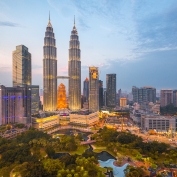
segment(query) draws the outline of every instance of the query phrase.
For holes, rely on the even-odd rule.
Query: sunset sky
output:
[[[76,20],[76,27],[78,31],[81,51],[82,81],[88,76],[88,66],[95,66],[99,67],[100,79],[105,83],[106,74],[117,73],[117,91],[120,87],[123,90],[130,91],[133,85],[140,87],[143,86],[151,86],[156,87],[158,91],[163,88],[168,88],[177,89],[177,1],[175,0],[14,0],[0,0],[0,84],[7,86],[12,86],[12,51],[14,51],[17,45],[24,44],[32,55],[32,84],[43,87],[42,80],[42,76],[44,35],[48,21],[49,12],[50,10],[51,21],[55,34],[57,50],[58,70],[58,75],[67,75],[68,67],[68,52],[70,35],[73,27],[74,15]],[[62,82],[66,83],[67,81],[58,80],[58,83]]]

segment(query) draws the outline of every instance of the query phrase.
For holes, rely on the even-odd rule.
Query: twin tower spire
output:
[[[49,13],[49,18],[48,23],[45,34],[43,51],[44,55],[43,62],[43,100],[43,107],[44,111],[55,111],[57,108],[57,52],[55,36],[53,30],[53,29],[50,18],[50,11]],[[80,110],[81,108],[81,65],[80,56],[81,58],[80,45],[79,38],[77,30],[75,26],[75,15],[74,18],[74,25],[73,29],[71,33],[69,44],[69,52],[68,69],[68,73],[69,83],[68,87],[69,105],[69,109],[74,112]]]
[[[49,16],[48,25],[51,26],[53,25],[51,25],[50,16],[50,10],[49,12]],[[74,16],[74,28],[75,26],[75,14]]]

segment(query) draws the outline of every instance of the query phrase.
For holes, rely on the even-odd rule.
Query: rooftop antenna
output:
[[[50,10],[49,12],[49,23],[50,21]]]
[[[75,14],[74,16],[74,27],[75,25]]]

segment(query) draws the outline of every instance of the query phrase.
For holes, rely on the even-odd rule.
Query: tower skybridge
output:
[[[57,76],[57,79],[69,79],[69,76]]]

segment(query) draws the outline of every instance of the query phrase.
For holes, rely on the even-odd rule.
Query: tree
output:
[[[128,165],[124,171],[126,177],[143,177],[144,176],[144,172],[143,167],[135,167]]]
[[[45,149],[46,152],[49,158],[50,156],[50,158],[54,157],[55,153],[55,151],[53,147],[49,146],[48,145]]]
[[[47,172],[49,174],[52,176],[56,176],[58,171],[59,170],[63,168],[64,168],[64,164],[59,161],[59,159],[53,160],[55,159],[46,159],[42,161],[44,168]]]
[[[69,166],[67,165],[76,164],[75,162],[77,157],[79,156],[77,155],[71,155],[67,154],[63,156],[60,158],[60,161],[64,163],[67,168]],[[77,170],[77,167],[76,168]],[[79,167],[78,166],[78,168],[79,168]]]
[[[0,176],[7,177],[9,177],[10,173],[10,170],[12,170],[8,167],[4,167],[0,169]]]
[[[155,170],[157,167],[157,165],[155,164],[151,164],[151,168]]]
[[[49,175],[43,167],[44,166],[40,163],[42,162],[25,162],[22,164],[18,165],[14,168],[12,172],[12,177],[14,172],[14,174],[19,174],[20,176],[27,177],[41,176],[42,177],[48,177]]]
[[[177,114],[177,107],[173,107],[175,106],[171,103],[172,104],[168,104],[168,105],[164,107],[160,107],[160,113],[163,115],[173,115]]]
[[[20,123],[19,123],[14,126],[17,128],[24,128],[26,126],[24,124]]]
[[[157,174],[156,177],[164,177],[160,174]]]
[[[117,153],[117,165],[120,166],[121,166],[123,159],[124,158],[120,155],[122,154]]]

